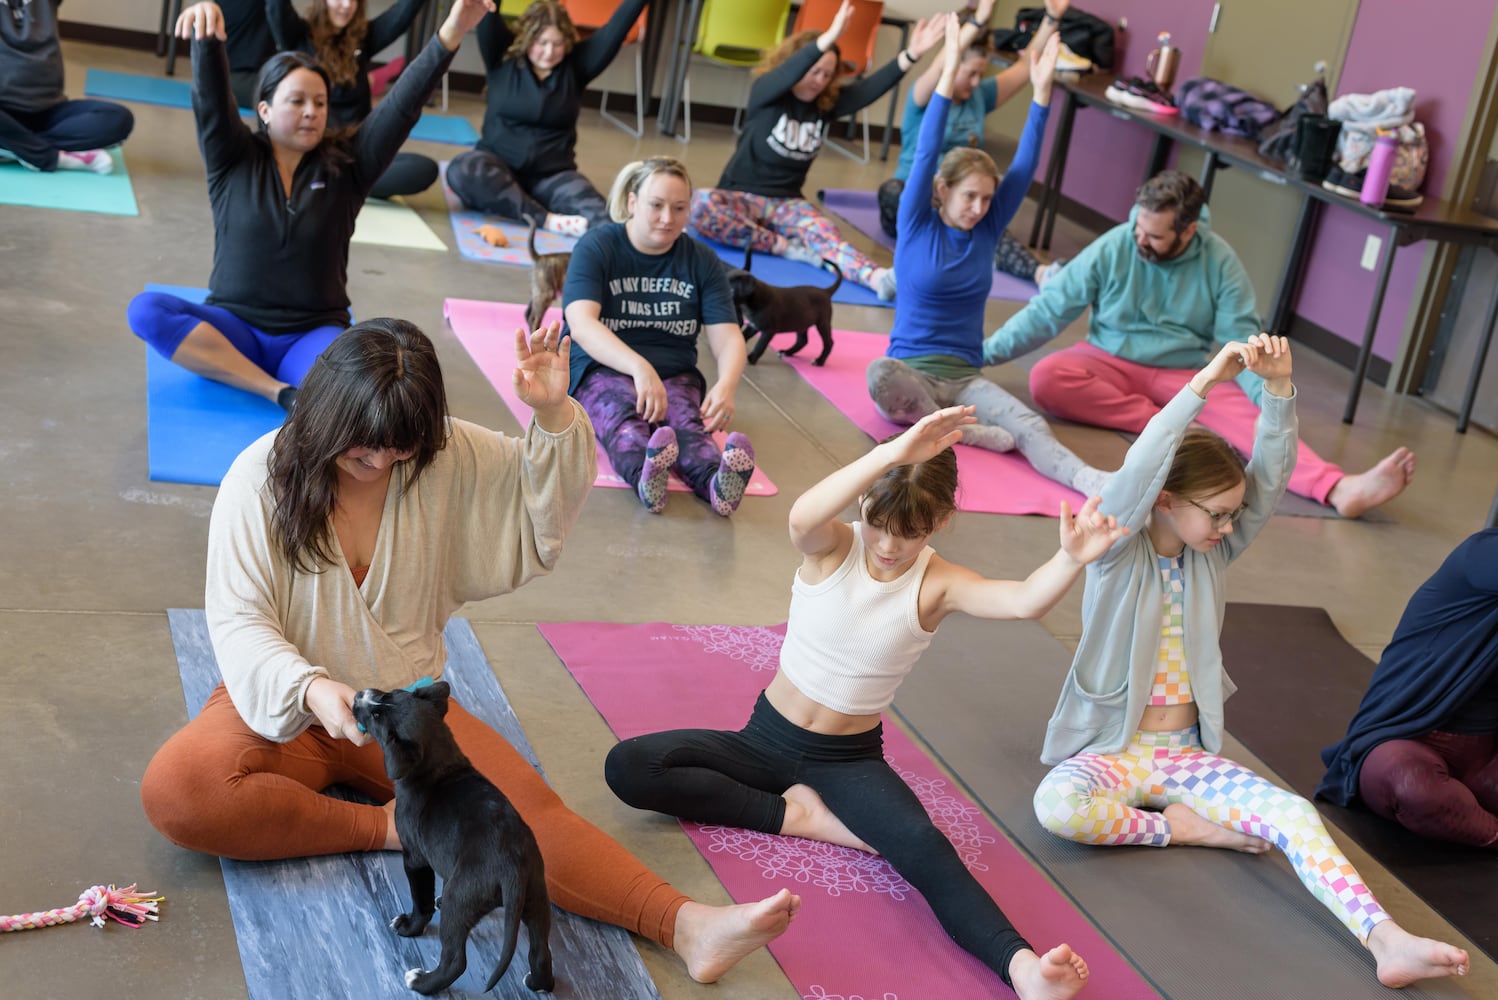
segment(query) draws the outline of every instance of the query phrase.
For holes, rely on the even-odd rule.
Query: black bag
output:
[[[1058,29],[1062,42],[1079,57],[1091,60],[1098,69],[1112,70],[1114,62],[1114,29],[1110,24],[1087,12],[1072,8],[1063,14]],[[997,29],[993,34],[993,47],[997,50],[1021,51],[1031,42],[1047,11],[1042,8],[1022,8],[1017,12],[1015,29]]]
[[[1258,152],[1270,160],[1287,161],[1294,149],[1300,119],[1307,115],[1326,116],[1328,107],[1328,98],[1324,77],[1318,76],[1315,81],[1304,87],[1300,97],[1281,117],[1261,130],[1259,138]]]

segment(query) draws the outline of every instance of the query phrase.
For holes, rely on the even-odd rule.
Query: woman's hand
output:
[[[943,409],[927,415],[894,440],[886,442],[877,447],[886,450],[883,457],[891,466],[912,465],[928,460],[960,440],[963,426],[977,423],[974,406],[956,406]]]
[[[667,398],[664,384],[653,367],[643,358],[639,358],[633,377],[637,393],[636,412],[648,423],[655,424],[665,421],[667,412]]]
[[[554,321],[529,334],[522,327],[515,330],[515,349],[517,364],[513,377],[513,383],[518,397],[535,412],[538,425],[554,433],[566,429],[573,418],[567,392],[570,379],[570,355],[571,337],[561,337],[561,322]]]
[[[704,397],[701,413],[705,427],[710,432],[725,431],[729,428],[736,412],[734,388],[726,386],[720,381],[713,386]]]
[[[175,33],[178,38],[202,40],[212,38],[223,41],[227,38],[222,12],[217,3],[208,0],[204,0],[183,10],[176,23]]]
[[[918,21],[912,32],[907,51],[918,60],[934,46],[941,43],[945,36],[947,23],[956,20],[956,14],[948,12],[931,16]]]
[[[351,687],[326,677],[320,677],[313,680],[305,690],[304,699],[308,709],[328,733],[335,738],[347,740],[357,746],[363,746],[373,739],[370,735],[360,731],[352,713],[352,706],[356,693]]]
[[[1102,516],[1098,510],[1100,497],[1092,497],[1087,500],[1077,514],[1073,516],[1068,502],[1063,500],[1060,505],[1060,544],[1064,552],[1077,563],[1084,565],[1093,561],[1106,552],[1116,541],[1129,533],[1128,528],[1118,526],[1115,516]]]
[[[438,31],[439,38],[444,46],[450,51],[456,51],[459,47],[462,37],[474,28],[485,15],[496,11],[495,0],[454,0],[448,16]]]
[[[1059,21],[1070,8],[1070,0],[1044,0],[1045,11],[1059,22]]]
[[[946,15],[944,31],[943,78],[954,77],[960,65],[962,56],[962,45],[961,41],[962,27],[955,15]]]
[[[826,53],[842,34],[851,18],[854,10],[850,0],[843,0],[830,25],[817,39],[817,45],[820,51]]]
[[[1247,370],[1265,379],[1265,389],[1275,395],[1288,396],[1292,390],[1290,378],[1292,370],[1290,347],[1286,337],[1262,333],[1251,336],[1248,343],[1258,349],[1257,355],[1247,366]]]
[[[979,0],[973,15],[981,34],[987,31],[991,21],[996,0]]]
[[[1052,33],[1043,46],[1037,51],[1033,47],[1030,51],[1030,77],[1033,89],[1033,102],[1042,106],[1048,106],[1055,76],[1060,44],[1060,33]]]

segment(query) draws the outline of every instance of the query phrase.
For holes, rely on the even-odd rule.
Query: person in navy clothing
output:
[[[962,63],[962,41],[956,17],[947,15],[943,70],[922,122],[909,181],[901,195],[895,266],[902,285],[886,355],[870,364],[867,374],[869,391],[880,413],[897,424],[910,425],[946,406],[976,406],[977,423],[963,428],[962,443],[1000,452],[1018,449],[1040,473],[1090,496],[1098,493],[1107,475],[1083,462],[1056,439],[1043,418],[983,374],[984,309],[991,286],[995,248],[1029,187],[1042,143],[1059,47],[1057,34],[1030,56],[1034,97],[1015,158],[1001,183],[994,160],[981,149],[962,147],[940,154],[956,76]]]

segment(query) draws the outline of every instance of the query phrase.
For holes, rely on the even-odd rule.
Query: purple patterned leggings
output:
[[[592,421],[596,434],[616,472],[632,487],[637,487],[649,439],[656,426],[644,420],[636,411],[637,395],[633,378],[611,369],[600,366],[584,377],[574,395]],[[701,415],[702,398],[701,377],[697,372],[687,372],[662,380],[668,397],[665,423],[676,431],[679,454],[674,470],[698,497],[711,502],[710,485],[721,461],[721,450],[705,427]]]
[[[872,275],[879,265],[845,241],[836,225],[807,200],[776,198],[723,189],[701,189],[696,192],[691,205],[690,224],[701,236],[732,247],[751,247],[757,253],[774,254],[778,237],[798,239],[822,257],[833,261],[846,279],[866,287],[874,287]]]
[[[1385,741],[1367,754],[1359,773],[1359,793],[1371,810],[1424,837],[1498,849],[1498,734],[1455,734],[1436,731],[1418,737]]]

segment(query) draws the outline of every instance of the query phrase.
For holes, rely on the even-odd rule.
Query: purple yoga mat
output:
[[[896,242],[884,232],[880,224],[877,195],[872,191],[841,189],[826,189],[818,193],[824,207],[840,216],[851,225],[883,246],[893,249]],[[1039,292],[1036,283],[995,270],[989,295],[990,298],[1027,302]]]
[[[785,886],[802,896],[803,906],[788,931],[768,947],[803,998],[969,998],[1014,996],[991,970],[951,942],[922,898],[881,858],[843,847],[738,829],[683,823],[683,828],[736,901],[758,900]],[[583,622],[537,626],[618,738],[682,727],[741,729],[757,696],[775,672],[785,627],[685,626],[657,623],[627,625]],[[1087,995],[1112,1000],[1142,1000],[1159,996],[1104,938],[897,726],[885,728],[885,757],[908,782],[979,881],[999,901],[1022,934],[1041,950],[1066,941],[1090,963]]]

